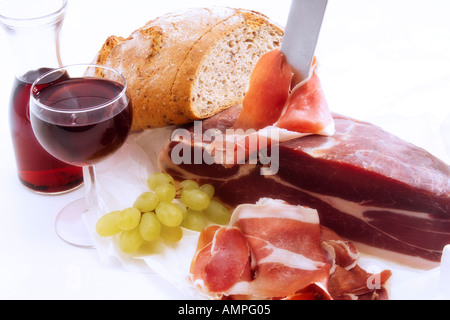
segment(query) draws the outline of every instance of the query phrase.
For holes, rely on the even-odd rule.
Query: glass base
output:
[[[82,216],[86,211],[87,207],[85,199],[84,198],[73,202],[60,211],[55,222],[55,230],[58,236],[64,241],[74,246],[85,248],[93,248],[94,244],[91,237],[83,221]]]

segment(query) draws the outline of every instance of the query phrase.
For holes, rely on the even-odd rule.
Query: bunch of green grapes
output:
[[[137,198],[132,207],[119,211],[111,212],[99,219],[96,226],[97,232],[101,237],[112,237],[120,234],[119,246],[124,253],[134,253],[146,242],[152,242],[161,239],[172,242],[179,242],[183,236],[183,228],[199,232],[210,222],[221,225],[225,225],[229,223],[231,215],[230,211],[214,198],[215,190],[213,186],[209,184],[200,185],[191,179],[178,183],[167,173],[155,173],[149,177],[148,182],[149,191],[142,194]]]

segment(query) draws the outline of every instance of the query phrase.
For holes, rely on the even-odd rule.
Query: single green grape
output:
[[[171,203],[169,203],[161,202],[157,207],[155,211],[157,216],[161,223],[167,226],[172,227],[180,226],[183,220],[183,214],[181,210],[175,205]]]
[[[131,230],[125,231],[122,232],[119,240],[119,246],[121,250],[125,253],[130,254],[135,252],[140,248],[144,241],[142,237],[140,232],[139,227],[138,227]]]
[[[134,229],[139,225],[141,217],[141,213],[138,209],[133,207],[134,208],[128,208],[121,211],[118,217],[117,221],[117,225],[121,230],[126,231]]]
[[[184,190],[181,194],[181,199],[182,203],[186,205],[189,208],[199,211],[205,210],[209,205],[211,200],[209,196],[204,192],[200,190],[196,189],[187,189],[189,190]]]
[[[183,190],[194,189],[199,189],[199,185],[196,181],[192,180],[185,180],[180,183],[181,187],[182,185]]]
[[[184,204],[176,202],[174,202],[173,205],[174,205],[181,211],[183,215],[183,219],[186,218],[188,210],[188,209]]]
[[[147,212],[151,212],[154,211],[159,202],[158,196],[155,193],[151,192],[148,192],[141,194],[136,200],[133,206],[143,213]]]
[[[155,241],[159,238],[161,230],[161,224],[159,220],[154,213],[150,212],[151,213],[143,213],[139,227],[139,228],[142,238],[146,241]]]
[[[206,225],[206,221],[204,216],[202,212],[189,209],[186,218],[183,220],[182,225],[184,228],[195,231],[200,232],[203,230]]]
[[[204,213],[206,217],[214,223],[221,225],[225,225],[229,223],[231,218],[231,214],[229,210],[224,205],[219,202],[215,200],[212,200],[208,208],[204,210]]]
[[[160,172],[161,173],[155,173],[150,176],[147,181],[148,187],[154,192],[159,185],[170,183],[168,184],[174,184],[174,179],[169,174]]]
[[[96,225],[96,230],[99,235],[103,237],[111,237],[120,233],[121,229],[117,226],[118,216],[119,218],[120,211],[116,211],[107,214],[103,216],[103,217],[99,219]]]
[[[200,187],[200,190],[206,193],[211,199],[213,198],[215,193],[215,189],[213,185],[209,184],[205,184]]]
[[[175,199],[176,193],[176,189],[174,185],[167,183],[159,185],[155,190],[155,193],[158,198],[160,202],[171,202]]]
[[[183,231],[181,227],[180,226],[174,227],[169,227],[162,224],[161,227],[161,235],[160,233],[161,238],[167,241],[172,242],[178,242],[182,239],[183,235]]]

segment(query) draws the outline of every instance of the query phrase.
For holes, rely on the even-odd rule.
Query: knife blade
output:
[[[315,54],[317,44],[325,13],[328,2],[328,0],[292,0],[291,6],[283,40],[281,50],[285,55],[294,72],[294,76],[292,86],[293,87],[310,77],[311,69]]]

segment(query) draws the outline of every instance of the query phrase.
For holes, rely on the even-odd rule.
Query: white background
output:
[[[450,163],[450,19],[450,2],[445,0],[330,0],[317,53],[320,65],[319,74],[332,111],[374,122],[429,151]],[[1,208],[0,215],[0,299],[177,299],[183,297],[164,281],[153,275],[127,272],[121,266],[102,263],[95,250],[75,248],[63,243],[54,232],[54,220],[59,210],[70,202],[83,196],[83,189],[62,196],[50,197],[36,195],[23,188],[17,179],[8,123],[8,103],[14,72],[13,56],[4,32],[0,29],[0,142],[2,175],[0,181]],[[127,36],[148,21],[162,14],[185,7],[223,5],[252,9],[262,12],[280,24],[285,25],[290,5],[288,0],[268,1],[264,0],[210,1],[78,0],[70,0],[62,35],[61,51],[64,64],[90,62],[109,35]]]

